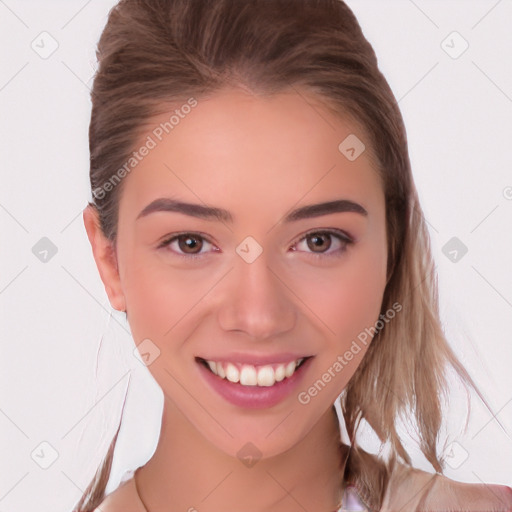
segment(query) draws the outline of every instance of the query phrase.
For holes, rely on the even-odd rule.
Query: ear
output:
[[[101,278],[110,302],[113,308],[119,311],[126,311],[126,306],[125,299],[122,290],[117,261],[117,257],[114,244],[106,238],[101,229],[100,225],[98,212],[94,205],[89,204],[83,211],[83,219],[88,238],[92,248],[94,258]]]

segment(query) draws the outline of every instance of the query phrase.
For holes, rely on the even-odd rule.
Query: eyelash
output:
[[[312,230],[303,235],[294,245],[296,245],[314,235],[330,235],[338,239],[343,245],[341,248],[329,253],[316,253],[312,252],[306,253],[315,259],[322,258],[341,257],[348,247],[354,243],[353,239],[343,231],[332,229],[325,229],[321,230]],[[174,241],[185,235],[191,235],[195,238],[201,239],[213,245],[208,239],[207,237],[197,232],[184,232],[180,233],[174,234],[172,236],[167,238],[158,245],[158,249],[165,249]],[[189,254],[185,254],[174,251],[171,251],[176,255],[182,258],[189,259],[197,259],[205,256],[209,253]]]

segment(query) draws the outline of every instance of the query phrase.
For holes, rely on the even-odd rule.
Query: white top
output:
[[[350,486],[346,488],[346,489],[342,499],[342,505],[337,512],[368,512],[366,507],[364,505],[360,500],[355,488]],[[133,477],[135,470],[128,470],[123,473],[121,478],[120,485],[129,480]]]

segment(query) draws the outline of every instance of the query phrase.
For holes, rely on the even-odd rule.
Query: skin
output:
[[[303,353],[314,356],[297,392],[309,389],[351,345],[357,335],[377,322],[386,284],[387,250],[384,191],[364,132],[348,119],[336,117],[313,96],[295,90],[268,97],[257,96],[239,89],[226,89],[200,102],[125,178],[119,209],[118,239],[114,248],[101,232],[95,211],[89,207],[84,210],[84,221],[95,259],[110,302],[115,309],[126,311],[136,345],[149,338],[161,354],[147,367],[163,391],[165,399],[161,434],[155,453],[137,475],[141,495],[150,512],[174,510],[227,511],[261,512],[332,511],[339,499],[340,461],[345,449],[339,442],[339,425],[331,407],[359,365],[367,349],[365,345],[306,406],[300,403],[295,392],[274,407],[253,410],[233,406],[209,387],[200,374],[196,356],[221,356],[236,351],[249,354]],[[136,219],[148,203],[163,196],[229,210],[235,219],[232,223],[196,218],[177,212],[158,212]],[[368,214],[341,212],[285,223],[285,215],[296,207],[347,198],[363,206]],[[202,233],[195,251],[204,255],[194,260],[176,240],[166,247],[157,247],[174,233]],[[354,161],[349,161],[337,148],[348,135],[355,133],[368,148]],[[249,264],[234,251],[247,236],[254,237],[264,252]],[[321,248],[316,251],[311,239],[322,229],[342,230],[355,241],[347,246],[335,236],[320,238]],[[261,459],[248,469],[236,454],[249,441],[261,452]],[[169,118],[167,114],[154,119],[155,126]]]

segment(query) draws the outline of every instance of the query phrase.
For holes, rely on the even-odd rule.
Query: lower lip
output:
[[[279,403],[289,396],[298,386],[312,358],[311,356],[296,370],[292,376],[275,383],[273,386],[244,386],[239,383],[233,383],[214,374],[208,369],[201,362],[197,362],[201,374],[206,381],[216,392],[233,405],[244,408],[257,409],[269,408]]]

